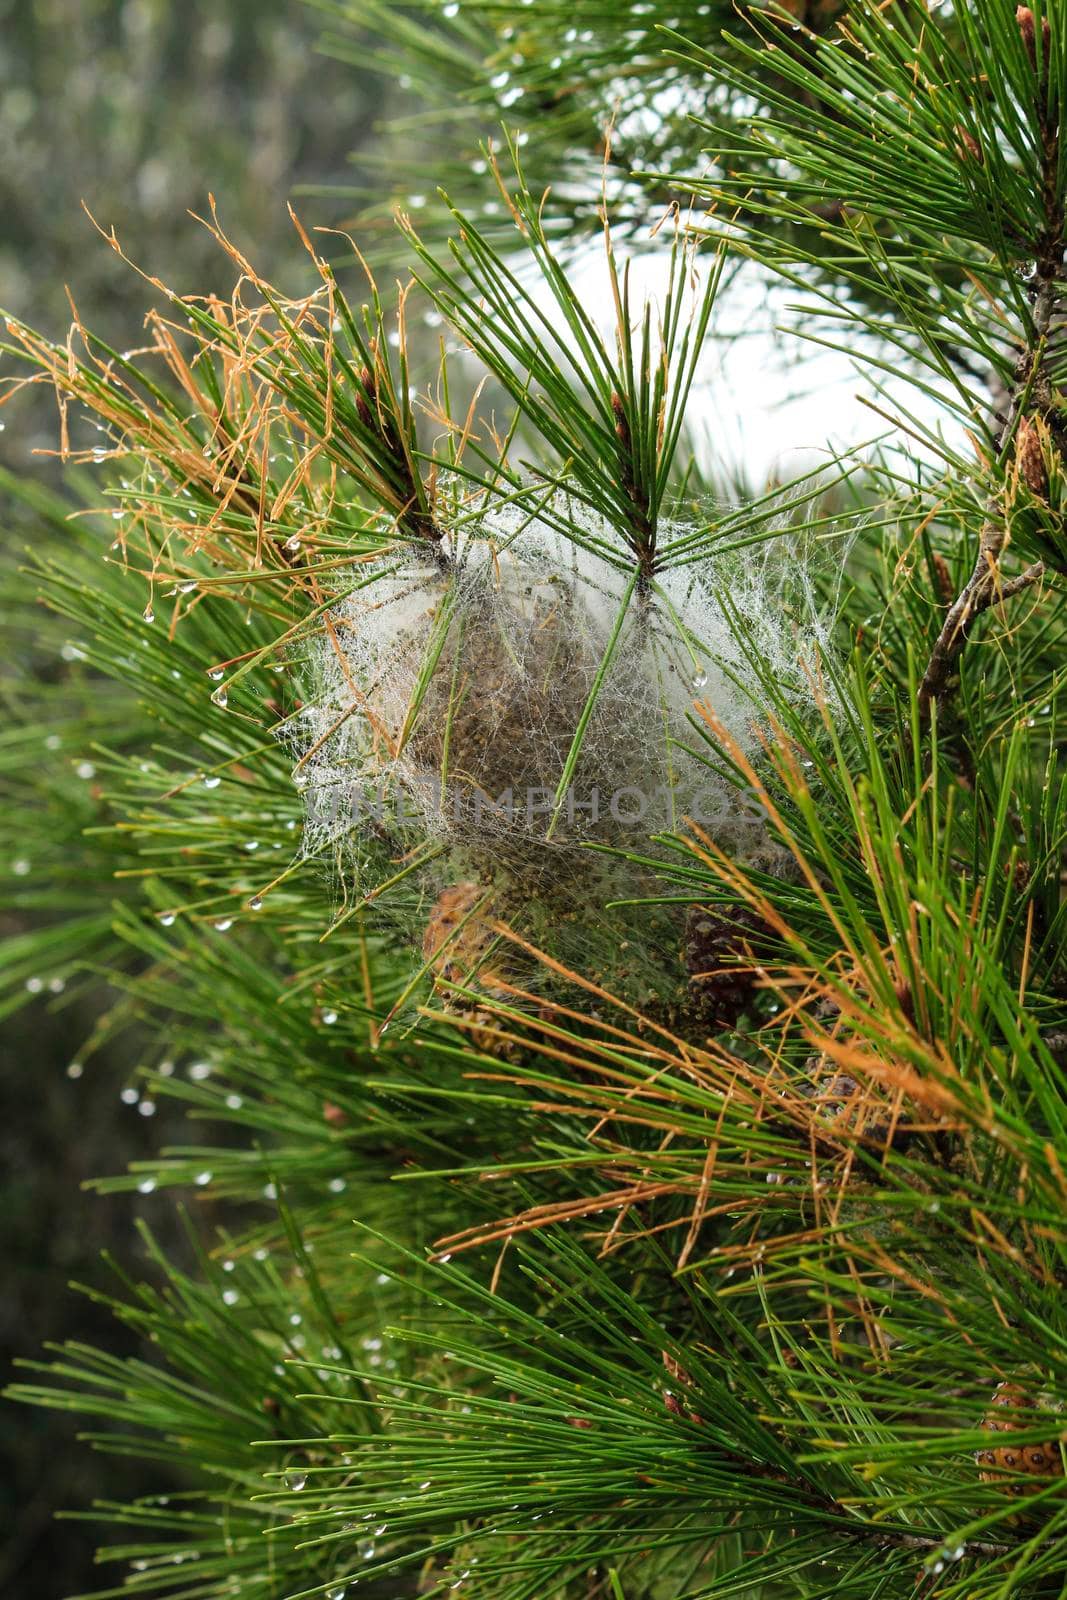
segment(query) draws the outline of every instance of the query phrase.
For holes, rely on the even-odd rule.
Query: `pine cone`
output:
[[[811,1101],[820,1120],[883,1145],[890,1140],[891,1122],[884,1104],[872,1098],[871,1093],[848,1073],[837,1073],[832,1076],[820,1078],[812,1076],[807,1083],[800,1086],[800,1093]],[[826,1059],[822,1056],[810,1057],[806,1068],[816,1074]],[[898,1123],[896,1134],[903,1135],[907,1130]]]
[[[487,890],[476,882],[462,882],[448,886],[441,892],[430,911],[422,941],[422,956],[437,978],[448,984],[468,984],[487,952],[494,936],[483,917],[488,907]],[[479,911],[479,902],[485,902]]]
[[[503,1059],[513,1059],[518,1053],[517,1046],[494,1036],[494,1029],[504,1025],[488,1008],[448,993],[448,985],[475,986],[487,996],[503,992],[493,973],[482,966],[495,935],[487,920],[492,908],[485,886],[474,882],[463,882],[445,887],[432,907],[423,935],[422,954],[435,976],[435,987],[444,990],[446,1007],[458,1018],[477,1051]]]
[[[766,923],[747,907],[733,907],[726,911],[695,906],[687,908],[684,955],[691,996],[698,999],[707,1020],[723,1027],[732,1026],[751,1002],[757,975],[749,968],[729,965],[745,958],[745,941],[753,935],[767,932]]]
[[[1016,460],[1020,476],[1034,495],[1041,499],[1047,499],[1049,487],[1039,430],[1032,420],[1024,416],[1020,419],[1016,436]]]
[[[980,166],[984,165],[984,155],[980,145],[973,135],[961,124],[957,124],[954,130],[957,139],[956,152],[961,161],[973,161]]]
[[[664,1350],[661,1354],[663,1365],[669,1376],[677,1383],[686,1388],[691,1388],[695,1387],[692,1377],[670,1353]]]
[[[1047,1479],[1065,1475],[1062,1453],[1056,1442],[1014,1444],[1010,1436],[1029,1427],[1025,1413],[1048,1408],[1050,1402],[1047,1396],[1039,1396],[1037,1400],[1017,1383],[1005,1381],[999,1384],[994,1392],[990,1410],[982,1424],[985,1429],[1009,1436],[1002,1446],[980,1449],[975,1454],[982,1482],[999,1484],[1005,1476],[1021,1475]]]
[[[1024,45],[1032,63],[1036,67],[1037,62],[1036,49],[1036,27],[1034,15],[1030,7],[1019,5],[1016,10],[1016,20]],[[1051,32],[1048,17],[1042,17],[1042,35],[1043,57],[1047,66]]]
[[[521,1053],[520,1046],[513,1041],[499,1038],[496,1030],[508,1027],[508,1021],[483,1007],[454,1007],[457,1017],[462,1019],[463,1030],[475,1048],[482,1054],[494,1057],[499,1060],[510,1061],[518,1059]]]
[[[679,1396],[670,1390],[663,1390],[663,1398],[665,1407],[671,1414],[685,1419],[701,1426],[704,1419],[697,1413],[690,1411]],[[693,1380],[681,1365],[667,1352],[663,1350],[661,1354],[665,1369],[670,1376],[685,1389],[691,1389],[695,1387]]]

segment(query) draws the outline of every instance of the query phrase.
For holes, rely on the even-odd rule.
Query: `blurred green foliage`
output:
[[[286,199],[301,181],[351,178],[350,153],[367,143],[381,109],[382,87],[351,65],[325,60],[314,49],[320,19],[295,0],[0,0],[0,305],[62,337],[71,316],[64,286],[75,286],[79,312],[105,336],[125,345],[153,299],[94,231],[81,202],[145,270],[186,291],[227,283],[231,272],[213,240],[186,213],[205,213],[210,192],[233,239],[281,282],[299,283],[307,259],[287,214]],[[65,1073],[106,996],[77,999],[47,994],[4,1023],[0,1052],[0,1158],[4,1215],[0,1345],[5,1362],[52,1339],[115,1340],[103,1310],[65,1290],[69,1279],[101,1283],[100,1249],[111,1246],[128,1262],[134,1247],[128,1211],[114,1201],[88,1201],[79,1185],[166,1143],[178,1117],[144,1119],[119,1096],[137,1062],[132,1045],[96,1067],[92,1094]],[[53,1523],[56,1510],[86,1508],[95,1497],[137,1492],[138,1468],[120,1460],[103,1464],[67,1447],[74,1431],[64,1417],[4,1407],[0,1426],[4,1481],[0,1493],[0,1591],[46,1600],[96,1587],[91,1529],[76,1522]],[[19,477],[58,478],[58,467],[30,452],[55,449],[58,431],[53,397],[44,389],[4,409],[0,459]],[[9,703],[26,671],[49,673],[56,641],[26,627],[11,639],[3,687]],[[4,499],[0,529],[6,583],[34,534],[33,513]],[[308,224],[337,221],[337,201],[300,200],[300,214]],[[10,912],[0,912],[5,935],[19,926]],[[101,885],[101,913],[108,909],[110,886]]]
[[[286,198],[304,180],[327,184],[352,174],[351,152],[366,144],[381,110],[382,83],[316,53],[319,18],[296,0],[0,0],[0,305],[59,336],[70,321],[65,285],[75,286],[79,313],[105,337],[128,343],[140,309],[130,274],[94,232],[82,202],[105,229],[113,227],[136,263],[185,293],[226,282],[217,246],[187,212],[205,213],[212,192],[230,236],[283,284],[307,261],[287,215]],[[56,432],[50,407],[19,405],[5,410],[4,458],[21,469],[27,448],[54,448]],[[307,223],[337,220],[337,200],[304,199],[299,210]]]

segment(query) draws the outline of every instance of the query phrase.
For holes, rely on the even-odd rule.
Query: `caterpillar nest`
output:
[[[494,507],[427,552],[407,546],[355,570],[305,659],[305,699],[289,730],[308,809],[307,848],[357,839],[370,828],[406,843],[439,840],[463,873],[476,879],[511,875],[524,883],[572,875],[579,846],[592,843],[641,849],[652,833],[679,827],[688,816],[732,853],[751,857],[767,848],[763,824],[698,754],[704,742],[691,724],[696,700],[705,701],[728,735],[746,754],[755,751],[763,710],[758,677],[729,620],[730,606],[745,617],[752,644],[778,680],[811,697],[801,662],[825,643],[811,606],[800,636],[772,585],[753,566],[733,578],[728,607],[692,567],[665,572],[643,591],[632,584],[633,556],[608,524],[560,494],[546,517],[512,505]],[[557,531],[565,521],[579,544]]]

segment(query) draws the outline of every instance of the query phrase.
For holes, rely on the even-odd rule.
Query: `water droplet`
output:
[[[291,1490],[297,1492],[303,1490],[307,1482],[307,1474],[302,1471],[294,1471],[286,1474],[285,1479],[286,1486]]]
[[[338,1019],[338,1013],[333,1010],[329,1010],[322,1013],[322,1019],[323,1024],[329,1026],[335,1024]]]
[[[326,1590],[326,1600],[345,1600],[346,1590],[344,1586],[331,1588]]]
[[[213,1175],[210,1171],[206,1170],[198,1173],[194,1179],[195,1185],[203,1187],[210,1183]]]
[[[285,548],[290,551],[295,552],[301,548],[301,538],[297,535],[292,535],[285,543]]]
[[[346,1187],[346,1181],[342,1178],[335,1178],[330,1181],[328,1186],[331,1192],[336,1193],[340,1193],[344,1191]]]
[[[221,709],[225,709],[228,703],[228,693],[225,687],[216,690],[211,696],[211,699],[214,704]]]
[[[23,877],[29,875],[31,868],[30,862],[24,858],[20,858],[13,862],[12,867],[12,872],[15,877]]]
[[[248,908],[253,911],[260,911],[263,907],[263,898],[259,894],[248,901]]]
[[[66,1069],[66,1075],[71,1079],[79,1079],[83,1074],[83,1064],[76,1060],[69,1063]]]
[[[157,919],[163,927],[167,927],[172,926],[176,919],[176,912],[172,911],[166,911],[158,914]]]
[[[143,613],[143,619],[146,623],[150,624],[155,621],[155,612],[150,602],[146,607]]]
[[[146,1178],[137,1185],[138,1192],[145,1196],[155,1191],[157,1185],[155,1180],[151,1178]]]
[[[200,1061],[191,1064],[188,1070],[188,1075],[191,1080],[196,1081],[202,1081],[208,1078],[212,1072],[212,1067],[210,1063],[205,1061]]]
[[[708,680],[708,673],[701,668],[694,675],[692,679],[692,686],[695,690],[699,690],[707,686]]]
[[[204,775],[203,782],[203,786],[208,789],[215,789],[220,785],[222,780],[220,775],[215,774]]]
[[[150,1117],[154,1115],[156,1111],[156,1106],[154,1102],[148,1099],[140,1101],[138,1106],[138,1110],[141,1115],[145,1117]]]
[[[237,1289],[228,1288],[223,1291],[222,1296],[223,1303],[228,1306],[232,1306],[236,1304],[240,1298]]]
[[[232,1110],[240,1109],[243,1105],[243,1099],[239,1094],[233,1093],[226,1096],[225,1103],[227,1107]]]
[[[246,841],[243,847],[247,852],[253,852],[259,848],[259,841],[257,840]]]
[[[215,930],[221,933],[229,930],[233,924],[233,918],[225,917],[215,921],[214,926]]]
[[[76,768],[76,775],[81,779],[87,781],[91,779],[95,776],[95,766],[91,763],[86,761],[78,764]]]

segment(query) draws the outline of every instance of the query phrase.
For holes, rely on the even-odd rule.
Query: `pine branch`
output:
[[[492,1600],[626,1600],[802,1593],[810,1600],[906,1600],[918,1579],[967,1596],[1052,1594],[1063,1582],[1067,1141],[1064,670],[1056,295],[1062,255],[1058,115],[1067,68],[1062,0],[1017,21],[1013,5],[817,4],[764,7],[475,0],[458,8],[352,1],[389,39],[388,65],[451,117],[440,158],[456,204],[418,208],[420,279],[387,318],[370,277],[359,305],[308,239],[315,292],[282,296],[212,227],[243,280],[232,301],[165,296],[144,354],[119,356],[76,325],[81,354],[17,326],[8,354],[59,392],[66,450],[103,475],[102,508],[77,524],[37,499],[42,682],[17,680],[18,728],[0,740],[0,779],[29,841],[10,904],[40,926],[9,944],[9,990],[106,965],[115,998],[92,1043],[137,1045],[123,1099],[148,1114],[167,1101],[197,1122],[181,1141],[97,1182],[102,1191],[184,1191],[195,1217],[180,1265],[156,1248],[108,1305],[140,1347],[127,1356],[72,1346],[19,1387],[20,1399],[89,1416],[97,1446],[187,1473],[188,1491],[98,1509],[115,1526],[113,1595],[402,1593],[473,1583]],[[685,419],[718,288],[746,254],[818,302],[829,342],[860,350],[877,385],[901,366],[977,440],[979,465],[900,404],[902,449],[864,452],[729,499],[686,461]],[[658,313],[638,301],[607,234],[608,309],[582,304],[570,264],[589,222],[647,220],[650,196],[690,191],[724,203],[703,222],[723,237],[694,293],[690,244],[672,230]],[[520,762],[549,806],[537,833],[455,831],[440,807],[356,816],[372,779],[423,777],[495,801]],[[569,831],[568,786],[585,773],[646,787],[669,775],[667,803],[629,832]],[[498,430],[477,376],[442,363],[434,392],[419,393],[407,330],[424,293],[515,410]],[[959,678],[961,739],[944,739],[916,662],[951,678],[975,617],[1026,591],[1034,613],[983,642],[982,673]],[[515,113],[526,177],[462,169],[492,108]],[[659,161],[667,175],[598,194],[600,120],[620,92],[622,130],[608,159]],[[989,418],[985,366],[1008,385],[1005,413]],[[61,737],[62,772],[40,757],[45,726]],[[715,149],[706,163],[686,118],[695,108]],[[668,57],[663,22],[697,36]],[[92,1050],[78,1092],[101,1092]],[[83,440],[81,406],[109,431]]]
[[[929,716],[934,702],[943,699],[948,691],[960,655],[965,647],[974,623],[989,608],[1002,605],[1009,599],[1042,581],[1047,573],[1043,562],[1034,563],[1023,573],[1006,580],[1000,576],[999,561],[1007,542],[1007,530],[1000,516],[1000,506],[991,507],[998,520],[983,526],[979,542],[979,552],[974,571],[966,586],[950,607],[926,668],[920,690],[920,708],[924,716]]]
[[[1039,78],[1037,113],[1041,134],[1041,186],[1046,226],[1038,245],[1031,287],[1035,302],[1029,341],[1021,357],[1001,440],[1018,439],[1020,450],[1026,449],[1025,410],[1036,401],[1041,408],[1049,407],[1048,381],[1043,372],[1050,329],[1059,303],[1064,244],[1064,204],[1060,183],[1060,138],[1058,121],[1049,106],[1047,80]],[[943,699],[975,621],[986,609],[1000,604],[1045,578],[1045,563],[1038,561],[1015,579],[1003,580],[998,566],[1009,538],[1006,511],[1000,495],[987,506],[987,519],[981,530],[975,566],[970,579],[949,610],[926,667],[919,693],[920,712],[929,717],[933,703]],[[1020,25],[1033,60],[1035,75],[1039,73],[1032,14],[1020,7]]]

